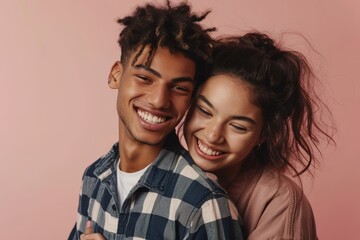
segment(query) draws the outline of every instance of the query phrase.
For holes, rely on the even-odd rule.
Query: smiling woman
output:
[[[325,132],[315,116],[314,109],[321,105],[311,87],[312,73],[306,60],[300,53],[284,50],[276,46],[267,35],[259,33],[249,33],[243,36],[221,39],[214,51],[213,69],[209,78],[201,87],[197,95],[197,99],[190,109],[184,125],[185,137],[189,152],[197,165],[205,171],[215,174],[220,184],[225,188],[236,205],[243,219],[248,239],[317,239],[314,216],[310,205],[301,187],[297,185],[293,179],[287,175],[291,174],[298,177],[316,163],[314,152],[318,145],[318,137],[323,136],[331,141],[331,136]]]
[[[236,77],[225,74],[218,74],[209,78],[203,86],[191,111],[191,119],[187,125],[186,130],[187,134],[186,137],[190,152],[197,165],[198,165],[205,171],[212,172],[220,169],[227,168],[227,176],[226,180],[230,183],[234,180],[229,175],[236,176],[243,161],[249,154],[254,146],[260,144],[263,140],[261,135],[263,119],[261,109],[257,106],[250,102],[251,92],[247,83],[240,80]],[[232,175],[231,171],[235,171]]]

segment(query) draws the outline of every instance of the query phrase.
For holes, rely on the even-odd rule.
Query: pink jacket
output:
[[[248,172],[240,174],[238,178],[231,186],[228,191],[229,195],[235,203],[243,219],[246,232],[249,240],[278,240],[283,239],[290,240],[313,240],[317,239],[315,222],[313,213],[310,204],[307,199],[302,190],[295,182],[288,177],[269,170],[253,173]]]

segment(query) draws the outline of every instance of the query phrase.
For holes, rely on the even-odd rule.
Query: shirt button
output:
[[[117,208],[115,204],[113,204],[112,207],[113,211],[117,211]]]

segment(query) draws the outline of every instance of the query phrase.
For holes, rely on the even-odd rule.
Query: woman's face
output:
[[[244,159],[252,150],[257,144],[261,143],[261,132],[263,124],[261,109],[250,102],[251,91],[241,79],[227,75],[215,75],[207,80],[207,81],[202,87],[189,114],[184,128],[185,136],[189,151],[196,164],[205,171],[214,172],[228,168],[233,169],[238,169]]]

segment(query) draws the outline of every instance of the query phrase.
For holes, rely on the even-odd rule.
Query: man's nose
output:
[[[149,92],[148,99],[149,103],[158,109],[165,109],[169,107],[170,107],[171,103],[171,96],[170,98],[171,93],[169,88],[165,85],[156,85],[158,86],[154,86],[154,87],[150,93]]]

